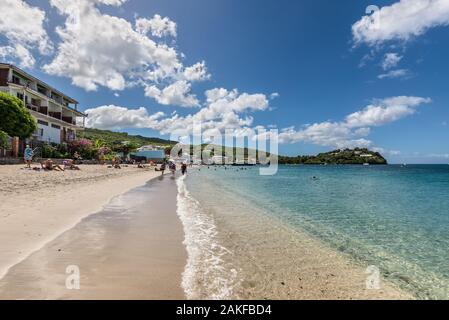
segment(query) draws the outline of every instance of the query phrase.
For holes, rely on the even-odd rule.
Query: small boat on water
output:
[[[370,164],[368,163],[364,163],[363,166],[370,166]]]

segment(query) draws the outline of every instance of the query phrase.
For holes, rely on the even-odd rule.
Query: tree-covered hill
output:
[[[94,141],[99,140],[103,141],[106,145],[114,145],[121,144],[124,140],[139,146],[150,145],[165,146],[171,146],[176,144],[176,142],[171,141],[158,138],[153,138],[145,137],[138,135],[129,135],[128,133],[120,132],[112,132],[114,131],[95,129],[87,128],[84,130],[78,132],[78,138],[85,138]]]
[[[279,156],[279,163],[284,164],[362,164],[366,163],[373,164],[387,164],[386,160],[380,153],[371,151],[365,148],[357,148],[353,149],[344,149],[336,150],[329,152],[325,153],[321,153],[315,156],[309,156],[309,155],[293,157]]]

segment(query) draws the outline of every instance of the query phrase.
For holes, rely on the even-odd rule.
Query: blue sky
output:
[[[91,126],[150,136],[168,137],[172,130],[182,135],[192,116],[205,117],[212,133],[229,125],[234,131],[252,131],[261,126],[268,129],[275,125],[280,131],[280,153],[290,155],[314,153],[341,147],[366,146],[383,152],[391,162],[449,163],[449,92],[448,88],[449,78],[449,4],[443,0],[361,1],[314,1],[158,0],[77,0],[68,5],[59,0],[0,0],[1,7],[9,7],[9,17],[0,19],[0,60],[13,62],[80,101],[81,108],[89,111]],[[23,35],[16,29],[11,30],[10,22],[27,23],[26,14],[35,25],[31,34]],[[366,8],[374,3],[380,10],[367,17]],[[119,68],[120,64],[129,64],[129,69]]]

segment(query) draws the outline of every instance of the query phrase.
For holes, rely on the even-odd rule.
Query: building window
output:
[[[17,98],[19,98],[22,102],[24,99],[24,95],[21,93],[17,93]]]
[[[59,125],[51,124],[51,127],[57,129],[61,129],[61,127]]]
[[[40,120],[38,120],[38,124],[45,125],[43,126],[48,126],[49,124],[50,123]]]
[[[44,129],[40,128],[37,128],[35,132],[35,135],[39,137],[42,137],[43,135]]]
[[[12,82],[15,84],[19,84],[19,85],[21,84],[20,79],[20,78],[14,75],[12,77]]]

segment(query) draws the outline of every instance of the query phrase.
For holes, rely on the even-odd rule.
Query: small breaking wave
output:
[[[183,225],[185,236],[184,244],[186,247],[188,255],[188,260],[183,275],[182,286],[188,299],[210,299],[214,300],[237,299],[235,289],[240,282],[238,278],[238,272],[233,266],[226,262],[226,258],[233,254],[219,243],[216,226],[213,217],[209,214],[205,213],[201,205],[188,191],[185,182],[185,175],[177,179],[177,186],[178,190],[177,201],[177,213]]]

